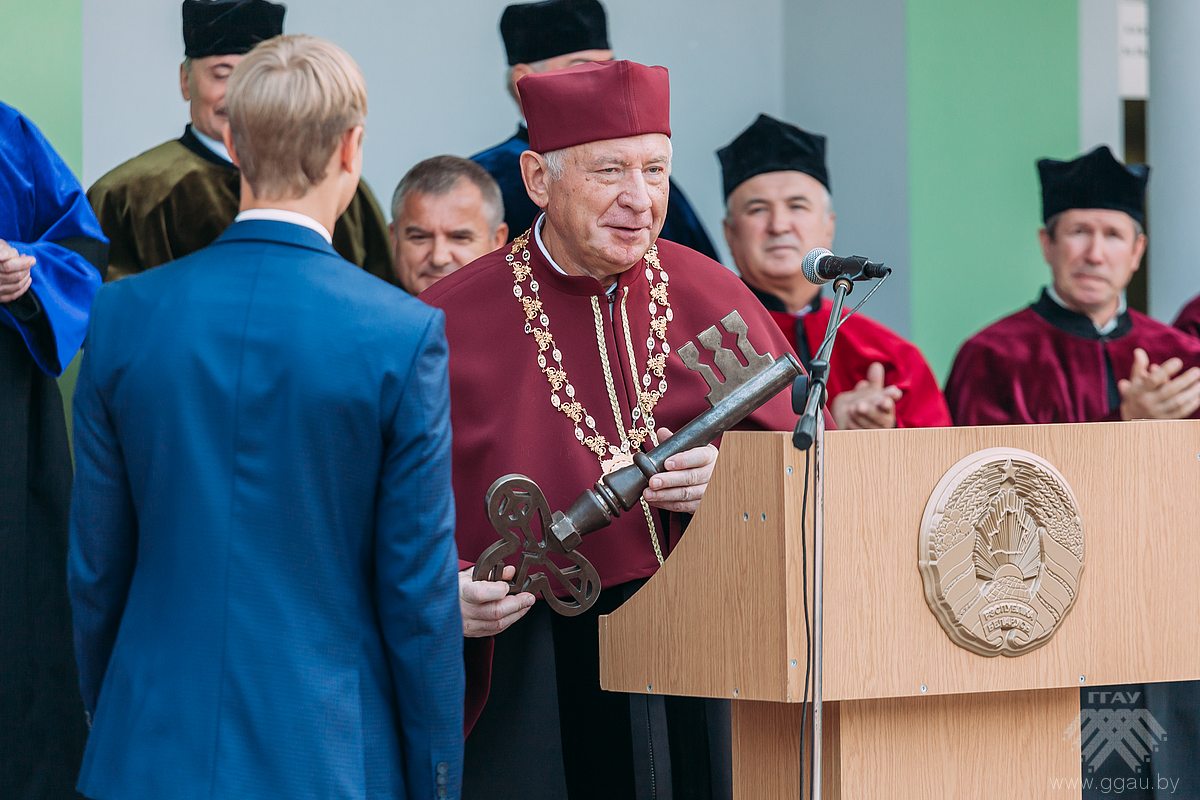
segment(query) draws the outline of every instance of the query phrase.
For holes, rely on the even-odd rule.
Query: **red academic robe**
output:
[[[831,361],[828,388],[830,401],[842,392],[851,390],[864,378],[871,363],[879,361],[885,368],[885,385],[896,385],[904,393],[896,407],[897,428],[948,426],[952,424],[947,404],[925,359],[915,346],[886,327],[858,313],[840,326]],[[803,314],[791,314],[780,299],[768,293],[752,288],[780,329],[794,346],[806,367],[823,340],[833,304],[819,295]]]
[[[525,314],[513,291],[514,281],[507,244],[438,282],[421,295],[422,300],[445,311],[450,355],[451,418],[459,557],[472,562],[499,537],[486,518],[485,493],[498,476],[521,472],[535,481],[543,491],[551,509],[563,509],[601,476],[597,457],[576,440],[573,423],[551,405],[549,384],[537,364],[538,349],[534,338],[524,332]],[[531,238],[528,249],[533,278],[539,282],[541,299],[566,371],[579,400],[595,420],[597,430],[612,442],[619,441],[601,365],[591,298],[598,297],[603,319],[603,336],[621,411],[627,427],[635,397],[633,381],[641,379],[647,354],[649,286],[644,262],[618,276],[615,304],[595,279],[557,273]],[[779,356],[792,350],[762,306],[736,276],[718,264],[690,249],[659,239],[659,259],[669,278],[669,300],[673,315],[666,334],[672,351],[666,362],[667,391],[653,412],[657,425],[677,430],[707,408],[708,384],[676,355],[678,348],[736,308],[748,326],[750,342],[758,352]],[[658,567],[644,515],[636,508],[585,539],[579,549],[595,567],[605,588],[652,575]],[[739,428],[790,431],[797,420],[784,391],[749,416]],[[620,311],[621,297],[625,297],[637,373],[630,365]],[[475,685],[468,688],[468,698],[481,705],[467,708],[468,721],[476,718],[487,695]],[[477,658],[485,656],[486,644],[468,643]],[[477,662],[467,666],[470,676],[486,675]]]
[[[1134,348],[1144,348],[1153,364],[1178,356],[1183,360],[1186,368],[1200,365],[1200,342],[1131,309],[1119,315],[1117,329],[1106,335],[1099,334],[1089,318],[1059,306],[1044,291],[1040,299],[1028,308],[992,324],[967,341],[957,355],[946,385],[946,396],[956,425],[1063,423],[1120,420],[1117,380],[1130,375]]]
[[[1196,338],[1200,338],[1200,295],[1192,300],[1183,308],[1173,324],[1174,327]]]

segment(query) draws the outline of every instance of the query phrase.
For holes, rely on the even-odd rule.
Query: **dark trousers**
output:
[[[60,800],[77,797],[74,789],[87,733],[74,656],[66,578],[66,560],[71,479],[71,465],[61,396],[56,382],[37,369],[18,333],[0,325],[0,797],[4,800]]]
[[[641,581],[604,590],[594,607],[576,618],[558,616],[541,602],[510,629],[496,638],[490,699],[466,744],[463,797],[568,800],[673,800],[722,800],[731,796],[729,703],[725,701],[605,692],[599,686],[598,617],[614,610],[641,585]]]

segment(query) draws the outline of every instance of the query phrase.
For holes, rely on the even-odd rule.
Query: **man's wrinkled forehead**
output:
[[[805,201],[815,204],[827,204],[829,200],[828,190],[817,180],[805,173],[794,170],[781,170],[761,173],[744,181],[735,188],[729,196],[729,204],[732,211],[744,208],[754,203],[766,203],[776,201]]]
[[[1140,225],[1134,217],[1127,212],[1104,208],[1071,208],[1056,214],[1047,221],[1046,228],[1052,235],[1067,228],[1086,229],[1112,229],[1128,233],[1131,237],[1142,232]]]
[[[585,167],[608,163],[626,166],[659,164],[669,165],[672,154],[670,138],[662,134],[644,134],[638,136],[617,138],[584,143],[565,149],[575,163]]]
[[[221,70],[232,71],[246,56],[238,54],[221,54],[186,60],[186,64],[193,73]]]

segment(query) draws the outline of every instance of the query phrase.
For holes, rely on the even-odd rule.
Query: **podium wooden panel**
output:
[[[1200,591],[1195,576],[1200,550],[1200,422],[1184,421],[828,433],[820,475],[824,494],[824,766],[826,797],[1048,797],[1047,780],[1079,777],[1079,739],[1066,735],[1078,714],[1079,686],[1200,678]],[[799,789],[799,713],[804,681],[805,639],[801,510],[804,460],[786,434],[728,433],[707,496],[684,538],[656,575],[618,611],[600,619],[601,682],[609,690],[733,698],[736,797],[796,797]],[[983,657],[954,645],[929,609],[917,565],[919,528],[925,505],[942,475],[962,457],[1000,445],[1031,451],[1053,464],[1075,491],[1085,529],[1085,564],[1075,605],[1047,645],[1019,657]],[[1020,768],[999,770],[995,758]]]

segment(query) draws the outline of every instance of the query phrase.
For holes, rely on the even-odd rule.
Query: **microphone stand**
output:
[[[812,728],[811,757],[812,761],[810,797],[822,798],[822,756],[823,722],[822,716],[823,650],[823,462],[824,407],[828,399],[827,384],[829,373],[829,361],[836,337],[846,296],[853,290],[853,281],[844,275],[835,279],[831,314],[823,342],[810,365],[808,392],[803,413],[793,434],[793,444],[799,450],[806,451],[815,443],[816,476],[815,474],[813,589],[814,605],[813,624],[813,671]]]
[[[844,303],[846,296],[852,292],[853,283],[850,277],[843,275],[834,280],[834,294],[832,310],[822,345],[812,360],[809,370],[806,402],[803,411],[793,434],[793,446],[802,451],[807,451],[813,444],[816,439],[817,421],[828,399],[827,386],[829,374],[829,359],[834,345]]]

